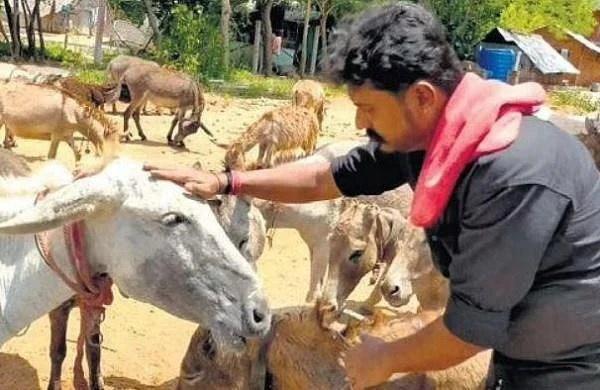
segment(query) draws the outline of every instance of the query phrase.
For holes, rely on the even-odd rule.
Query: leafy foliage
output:
[[[592,97],[589,92],[585,91],[571,90],[557,90],[551,92],[549,96],[551,104],[556,107],[562,109],[566,109],[578,114],[585,114],[597,111],[600,109],[600,101]]]
[[[470,0],[429,0],[427,5],[435,12],[447,29],[450,41],[452,42],[457,53],[461,59],[472,59],[474,46],[493,28],[497,26],[507,1],[505,0],[483,0],[475,2]]]
[[[89,61],[84,54],[78,51],[74,51],[69,49],[65,49],[63,45],[55,43],[49,43],[46,48],[46,55],[49,60],[55,61],[60,63],[64,66],[68,68],[82,68],[86,66]]]
[[[115,12],[117,18],[124,18],[129,20],[137,25],[141,25],[146,17],[146,13],[142,1],[136,0],[108,0],[108,4]]]
[[[500,24],[505,28],[520,32],[527,33],[534,31],[543,27],[547,27],[551,32],[560,37],[564,34],[563,28],[585,35],[591,34],[596,23],[593,12],[597,7],[597,0],[538,0],[534,1],[524,0],[511,0],[502,13]]]
[[[218,16],[205,13],[201,7],[191,8],[185,5],[178,5],[173,9],[171,19],[170,28],[166,31],[157,54],[159,60],[172,64],[177,68],[200,78],[225,78],[223,59],[221,54],[222,48],[222,38],[220,33],[219,20]]]

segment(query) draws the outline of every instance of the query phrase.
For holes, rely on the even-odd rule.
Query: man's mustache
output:
[[[385,143],[385,139],[380,135],[373,129],[367,129],[366,132],[367,136],[370,140],[371,141],[376,142],[381,144]]]

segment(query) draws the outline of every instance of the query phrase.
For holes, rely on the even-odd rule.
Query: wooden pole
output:
[[[230,30],[230,22],[232,10],[231,5],[229,0],[222,0],[221,19],[221,31],[223,42],[223,64],[225,71],[225,75],[229,74],[230,62],[230,42],[229,38]]]
[[[307,60],[308,34],[310,21],[311,11],[311,0],[307,0],[307,6],[305,12],[306,12],[304,20],[303,32],[302,41],[302,48],[300,64],[300,68],[299,72],[301,77],[304,77],[305,73]]]
[[[19,5],[19,0],[14,0],[13,5],[13,9],[12,19],[13,27],[15,34],[15,38],[14,36],[15,42],[14,41],[15,48],[15,53],[19,59],[22,55],[22,47],[20,37],[20,24],[19,20],[20,16]]]
[[[253,61],[253,66],[252,68],[254,73],[258,73],[259,71],[260,48],[261,38],[261,21],[257,20],[255,24],[254,46]]]
[[[35,12],[35,16],[37,25],[40,44],[41,60],[45,60],[45,44],[43,36],[42,25],[41,17],[40,12],[40,0],[36,0],[36,7],[34,7]]]
[[[318,47],[320,35],[320,28],[321,27],[317,26],[315,28],[314,35],[312,51],[311,59],[310,74],[313,75],[315,74],[318,54]]]
[[[106,0],[101,0],[99,4],[99,8],[96,22],[97,24],[95,40],[94,57],[94,63],[101,66],[103,58],[103,49],[102,45],[103,41],[104,31],[106,15]]]
[[[70,32],[70,12],[68,13],[66,13],[66,28],[64,40],[64,49],[67,49],[68,45],[68,39]]]
[[[261,5],[261,17],[263,25],[262,28],[263,36],[263,58],[262,73],[266,76],[272,76],[273,52],[272,43],[273,37],[272,30],[271,21],[270,17],[273,3],[273,0],[263,0],[263,2]]]

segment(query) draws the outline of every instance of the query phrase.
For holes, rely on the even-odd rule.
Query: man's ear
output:
[[[417,105],[420,112],[428,107],[434,106],[439,97],[439,91],[433,84],[425,80],[421,80],[414,83],[410,86],[406,92],[409,101]]]

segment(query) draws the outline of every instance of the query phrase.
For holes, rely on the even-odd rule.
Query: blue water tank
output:
[[[478,57],[478,64],[487,71],[488,78],[507,82],[514,68],[516,60],[516,54],[512,49],[492,48],[481,48]]]

